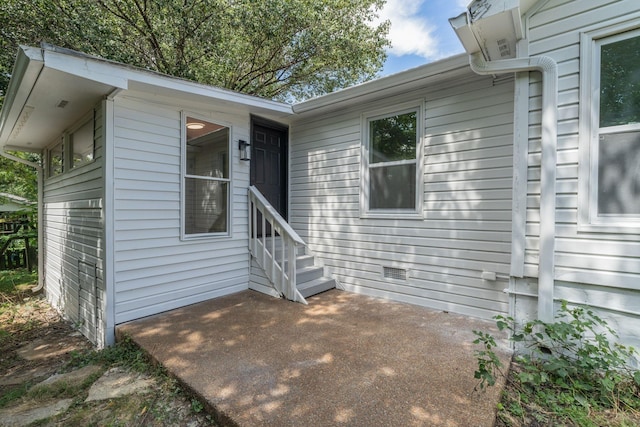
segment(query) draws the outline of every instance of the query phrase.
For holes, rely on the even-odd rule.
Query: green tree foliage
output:
[[[33,201],[37,201],[37,175],[35,169],[21,163],[0,156],[0,192],[5,193],[13,194],[27,199]],[[39,155],[28,153],[13,153],[14,155],[35,163],[40,163]]]
[[[380,119],[370,122],[371,154],[370,162],[373,163],[394,161],[412,159],[416,159],[417,133],[417,116],[415,112],[411,112]]]
[[[280,100],[306,99],[373,78],[380,69],[385,58],[384,48],[390,44],[386,38],[388,22],[376,27],[369,25],[385,0],[4,0],[0,5],[0,92],[6,88],[14,55],[19,44],[34,45],[42,41],[160,72],[242,92]]]
[[[601,50],[601,62],[602,66],[601,73],[600,114],[600,126],[614,126],[640,122],[640,65],[638,61],[638,52],[640,52],[640,37],[636,36],[631,38],[604,45]]]

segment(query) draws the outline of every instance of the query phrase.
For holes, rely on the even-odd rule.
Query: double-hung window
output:
[[[417,106],[380,114],[365,115],[363,122],[363,160],[361,209],[363,216],[398,217],[417,217],[421,216],[422,180],[421,107]]]
[[[640,60],[640,29],[615,33],[583,35],[583,61],[587,60],[583,82],[582,92],[585,103],[582,107],[583,138],[588,144],[581,172],[584,183],[583,191],[588,202],[581,205],[581,225],[604,231],[622,231],[626,229],[640,227]]]
[[[185,236],[227,235],[229,231],[230,179],[230,128],[223,125],[187,116],[185,123],[184,163],[183,212],[183,230]]]

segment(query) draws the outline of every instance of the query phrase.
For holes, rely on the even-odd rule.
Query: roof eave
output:
[[[144,85],[155,86],[188,94],[204,96],[246,106],[269,110],[279,113],[292,114],[292,110],[290,105],[250,95],[208,85],[148,70],[66,49],[62,49],[55,46],[45,45],[45,52],[46,66],[75,76],[98,81],[126,91],[133,84],[138,83]],[[118,73],[113,72],[114,67],[118,69]]]
[[[377,98],[383,97],[388,90],[409,90],[414,87],[421,86],[430,82],[448,78],[454,78],[461,72],[466,72],[469,68],[467,55],[461,54],[395,74],[370,81],[316,98],[292,105],[294,113],[301,115],[330,108],[341,108]]]
[[[44,60],[42,50],[38,48],[20,46],[2,107],[0,111],[0,148],[5,146],[16,124],[44,66]]]

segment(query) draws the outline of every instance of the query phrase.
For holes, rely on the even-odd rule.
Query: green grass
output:
[[[0,293],[9,295],[13,294],[17,291],[22,290],[27,286],[37,284],[37,272],[31,272],[25,269],[18,269],[16,270],[4,270],[0,271]]]
[[[65,368],[65,371],[74,369],[92,364],[99,364],[106,367],[113,366],[121,366],[137,372],[155,375],[165,375],[164,371],[159,365],[155,365],[149,361],[144,352],[129,338],[125,337],[122,341],[117,342],[115,345],[99,350],[89,350],[82,352],[74,352],[71,354],[72,358]]]

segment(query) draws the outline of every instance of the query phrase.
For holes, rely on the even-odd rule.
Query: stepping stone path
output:
[[[106,371],[90,388],[86,402],[113,399],[137,393],[150,392],[155,385],[155,380],[144,375],[130,372],[123,368],[117,367]],[[41,420],[63,413],[69,409],[74,399],[65,398],[47,400],[35,399],[31,401],[0,409],[0,426],[5,427],[25,426],[36,421]],[[27,371],[10,373],[0,379],[0,385],[17,385],[43,376],[52,375],[43,381],[33,386],[30,391],[34,390],[50,388],[60,384],[77,385],[84,383],[91,377],[102,371],[102,367],[95,365],[90,365],[68,373],[51,375],[51,366],[44,368],[36,367]],[[17,351],[20,357],[28,361],[39,361],[57,357],[74,350],[79,350],[85,347],[79,339],[77,345],[66,343],[52,343],[45,340],[35,340]]]
[[[0,425],[8,427],[12,427],[25,426],[36,421],[54,416],[64,412],[71,406],[73,399],[63,399],[45,402],[41,401],[25,403],[14,407],[4,408],[0,411]]]
[[[102,371],[102,367],[95,365],[89,365],[74,371],[62,374],[57,374],[52,376],[31,388],[33,390],[43,389],[49,387],[54,387],[59,384],[66,384],[69,386],[73,386],[82,384],[90,377]]]
[[[155,384],[154,380],[141,374],[134,374],[120,367],[116,367],[109,370],[99,379],[91,387],[87,398],[85,402],[117,398],[136,393],[142,393],[149,392]]]
[[[29,361],[37,361],[64,355],[73,351],[78,351],[87,348],[86,339],[71,337],[57,342],[53,342],[44,338],[37,339],[17,350],[18,355],[22,358]]]

